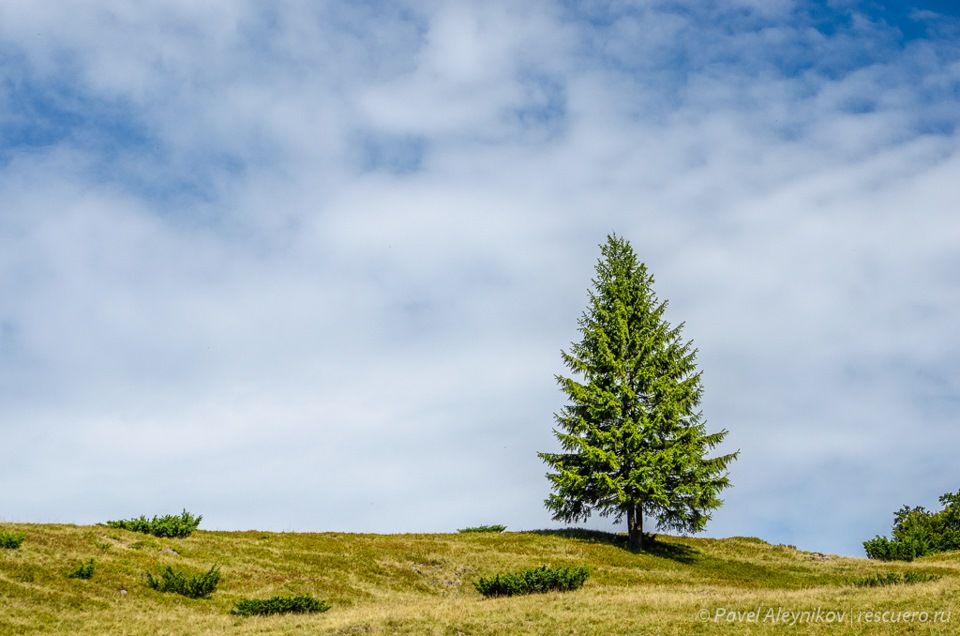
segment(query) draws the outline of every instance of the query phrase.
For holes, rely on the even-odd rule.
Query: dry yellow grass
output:
[[[960,555],[953,553],[908,564],[888,564],[809,553],[748,538],[710,539],[662,537],[646,552],[633,554],[623,548],[618,537],[600,533],[533,533],[414,535],[306,534],[251,532],[197,532],[185,539],[162,539],[109,528],[56,525],[0,524],[0,531],[23,532],[28,536],[18,550],[0,550],[0,634],[362,634],[492,635],[497,634],[666,636],[692,634],[960,634]],[[472,586],[477,577],[542,565],[589,565],[592,574],[580,591],[484,600]],[[224,578],[212,599],[194,600],[153,591],[144,584],[144,573],[168,565],[200,572],[219,562]],[[242,597],[307,594],[329,601],[333,609],[321,615],[238,618],[228,611]],[[859,588],[851,584],[873,573],[919,571],[941,576],[938,581],[878,588]],[[66,577],[78,563],[96,558],[96,571],[91,581]]]

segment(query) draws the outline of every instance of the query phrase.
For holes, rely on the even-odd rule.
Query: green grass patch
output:
[[[928,582],[939,580],[941,576],[922,572],[914,572],[910,571],[905,573],[891,572],[875,574],[856,581],[853,584],[858,587],[882,587],[907,584],[912,584]]]
[[[95,570],[95,560],[92,558],[85,562],[82,562],[75,568],[67,574],[67,578],[75,578],[88,580],[93,578]]]
[[[331,606],[325,601],[317,599],[309,595],[288,597],[276,596],[266,599],[259,599],[245,598],[237,602],[235,607],[231,610],[231,614],[243,616],[283,614],[288,613],[302,614],[327,612]]]
[[[866,559],[831,555],[829,560],[806,550],[794,550],[749,540],[669,536],[645,537],[644,550],[629,550],[623,534],[576,529],[494,534],[390,534],[204,531],[185,539],[168,539],[93,526],[0,523],[0,531],[26,533],[28,539],[18,551],[0,551],[0,635],[69,633],[78,636],[113,634],[140,636],[178,633],[288,636],[304,633],[410,636],[497,636],[503,634],[606,636],[611,634],[723,636],[737,630],[755,636],[817,629],[816,625],[731,624],[698,620],[698,612],[783,606],[788,611],[847,608],[853,611],[950,611],[960,593],[960,552],[925,556],[914,566],[890,566]],[[479,578],[541,566],[589,566],[588,583],[572,594],[526,595],[495,599],[482,596],[473,585]],[[145,571],[160,584],[165,565],[186,570],[185,578],[206,572],[214,562],[222,566],[223,578],[210,598],[195,601],[177,594],[162,594],[146,586]],[[332,606],[328,612],[245,617],[231,614],[238,600],[312,595]],[[819,625],[823,636],[895,636],[909,627],[899,623],[867,625],[850,622]],[[856,587],[854,581],[890,571],[931,573],[943,577],[934,583],[912,585]],[[94,579],[81,582],[66,576],[71,567],[96,557]],[[948,624],[930,622],[928,632],[948,634],[957,616]],[[110,542],[110,549],[102,552],[97,542]],[[181,556],[168,556],[167,548],[175,548]],[[138,539],[144,549],[131,549]]]
[[[198,527],[203,515],[194,516],[184,509],[181,515],[154,516],[151,520],[143,516],[134,519],[109,521],[102,525],[109,527],[138,532],[164,538],[183,538],[188,536]]]
[[[502,525],[483,525],[481,526],[471,527],[460,529],[459,528],[458,533],[501,533],[506,530],[506,526]]]
[[[569,568],[550,568],[546,566],[542,566],[515,573],[501,573],[492,577],[480,578],[475,584],[475,588],[483,595],[487,597],[509,596],[557,591],[572,591],[581,587],[589,574],[589,569],[585,566]]]
[[[146,573],[148,587],[157,591],[175,593],[190,598],[197,599],[208,598],[216,589],[221,579],[221,573],[218,565],[212,566],[210,570],[203,574],[190,575],[181,570],[175,570],[168,564],[156,579],[150,572]]]
[[[18,549],[25,539],[26,535],[22,533],[16,533],[0,532],[0,548],[7,549]]]

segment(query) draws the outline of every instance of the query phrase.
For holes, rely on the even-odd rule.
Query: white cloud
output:
[[[552,524],[540,504],[548,488],[536,452],[550,446],[560,349],[574,339],[600,242],[610,230],[627,236],[658,279],[657,289],[698,347],[707,389],[704,410],[710,427],[730,429],[729,446],[743,452],[710,533],[758,535],[814,549],[856,552],[860,541],[888,527],[891,512],[905,502],[924,503],[957,486],[949,480],[957,390],[957,221],[956,54],[936,39],[896,47],[889,28],[864,18],[829,35],[815,29],[794,3],[742,3],[731,7],[642,2],[617,17],[598,4],[585,17],[550,3],[414,3],[379,15],[376,6],[298,3],[266,11],[251,4],[9,5],[0,10],[0,31],[10,60],[0,104],[53,103],[0,121],[0,227],[0,425],[18,456],[0,469],[0,483],[22,483],[0,514],[17,519],[85,522],[187,508],[204,514],[206,527],[376,531],[441,530],[479,523],[506,523],[518,529]],[[16,137],[27,119],[43,135]]]

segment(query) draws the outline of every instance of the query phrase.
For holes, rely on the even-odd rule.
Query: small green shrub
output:
[[[895,572],[876,574],[854,582],[854,585],[858,587],[882,587],[896,585],[921,583],[939,580],[941,576],[920,572],[907,572],[903,574]]]
[[[0,532],[0,548],[7,549],[18,549],[26,537],[26,535],[22,533],[16,533]]]
[[[928,551],[926,544],[910,537],[898,540],[891,540],[886,537],[876,536],[875,538],[863,542],[867,558],[884,561],[892,561],[896,560],[909,562],[913,561],[916,557],[925,555]]]
[[[134,519],[125,520],[107,521],[104,525],[108,527],[116,528],[153,535],[158,537],[181,538],[189,536],[198,526],[202,519],[202,515],[194,516],[184,509],[181,515],[168,515],[161,517],[154,516],[150,521],[144,516]]]
[[[188,575],[180,569],[176,571],[169,565],[160,573],[159,578],[154,578],[150,572],[146,573],[148,587],[160,592],[171,592],[194,599],[207,598],[214,592],[221,579],[221,575],[218,564],[213,566],[208,572],[198,575]]]
[[[87,580],[91,579],[93,577],[95,568],[95,561],[92,557],[89,561],[81,563],[73,570],[67,574],[68,578],[77,578]]]
[[[483,526],[470,527],[457,530],[460,533],[502,533],[507,527],[503,525],[481,525]]]
[[[285,597],[277,596],[266,599],[251,599],[245,598],[237,602],[231,614],[244,616],[280,614],[285,613],[315,613],[329,611],[330,605],[325,601],[320,600],[308,595]]]
[[[581,587],[589,574],[589,569],[585,566],[570,568],[550,568],[544,566],[517,573],[498,574],[493,577],[480,578],[475,584],[475,588],[483,595],[487,597],[508,596],[535,593],[544,593],[554,591],[571,591]]]

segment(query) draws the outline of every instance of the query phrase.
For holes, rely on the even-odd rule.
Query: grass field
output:
[[[642,553],[629,552],[618,535],[583,531],[456,534],[386,535],[198,531],[184,539],[164,539],[103,527],[3,523],[0,531],[27,535],[20,548],[0,550],[0,634],[379,634],[490,635],[496,634],[664,636],[694,634],[960,634],[960,552],[895,564],[809,553],[752,538],[706,539],[661,536]],[[486,600],[472,586],[478,577],[544,565],[589,566],[591,573],[582,590]],[[211,598],[196,600],[150,590],[144,576],[168,565],[200,573],[216,564],[221,567],[222,581]],[[328,601],[332,607],[327,613],[240,618],[229,613],[239,599],[304,594]],[[856,586],[870,575],[915,572],[941,577],[929,582],[871,587]],[[88,581],[67,575],[92,557],[95,573]]]

